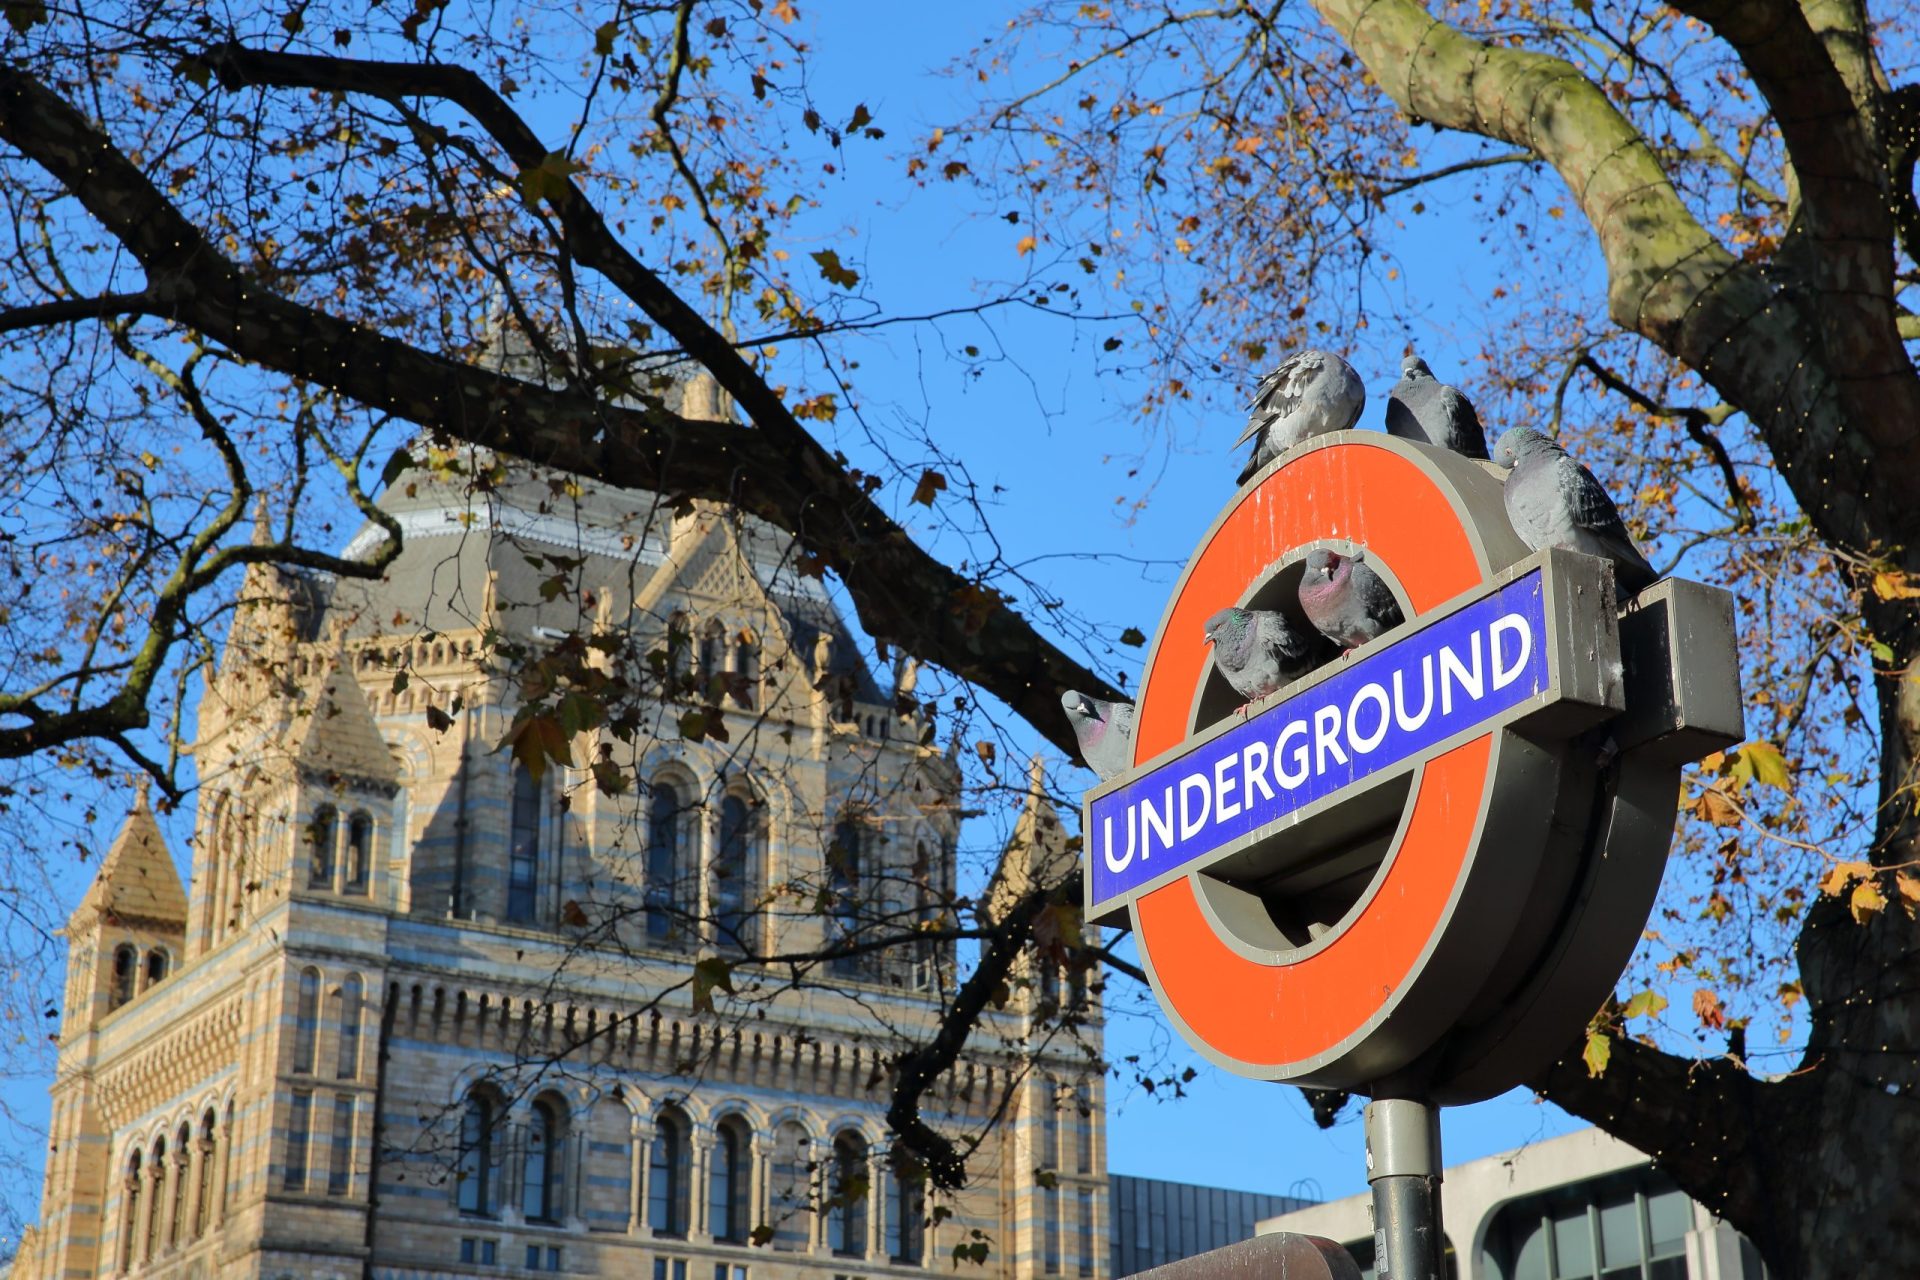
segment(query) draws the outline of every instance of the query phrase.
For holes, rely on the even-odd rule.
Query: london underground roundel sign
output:
[[[1666,860],[1681,765],[1741,736],[1730,597],[1700,584],[1664,579],[1618,611],[1609,564],[1568,551],[1529,552],[1505,520],[1499,470],[1452,453],[1373,432],[1339,432],[1298,446],[1244,486],[1200,543],[1169,603],[1140,681],[1132,769],[1088,793],[1084,824],[1088,918],[1132,927],[1159,1001],[1186,1039],[1221,1066],[1248,1076],[1335,1088],[1404,1081],[1439,1102],[1465,1102],[1503,1091],[1552,1059],[1605,998],[1643,927]],[[1202,623],[1224,605],[1296,610],[1302,560],[1318,546],[1359,554],[1395,588],[1406,623],[1247,708],[1213,669]]]

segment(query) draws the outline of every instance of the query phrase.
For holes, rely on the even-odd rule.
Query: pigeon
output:
[[[1523,542],[1534,550],[1559,547],[1605,558],[1614,563],[1617,587],[1623,595],[1635,594],[1656,579],[1656,572],[1633,543],[1615,505],[1592,473],[1553,441],[1532,429],[1514,426],[1499,438],[1492,461],[1510,468],[1504,487],[1504,505],[1511,524]]]
[[[1249,409],[1249,423],[1235,445],[1255,439],[1253,455],[1237,479],[1242,485],[1263,466],[1309,437],[1350,428],[1359,420],[1366,399],[1365,388],[1355,370],[1339,355],[1311,347],[1292,354],[1261,380]]]
[[[1297,625],[1287,614],[1277,611],[1228,608],[1216,612],[1204,624],[1206,641],[1213,646],[1213,662],[1230,686],[1250,703],[1303,676],[1332,656],[1322,638],[1310,629]]]
[[[1364,562],[1364,551],[1348,557],[1323,548],[1309,553],[1299,590],[1299,600],[1307,616],[1321,634],[1348,650],[1355,649],[1403,622],[1402,610],[1385,581]]]
[[[1085,764],[1103,780],[1111,779],[1133,766],[1134,703],[1123,701],[1108,702],[1071,689],[1062,694],[1061,703],[1076,735]]]
[[[1425,361],[1411,353],[1403,358],[1401,379],[1390,391],[1386,408],[1386,428],[1391,435],[1443,447],[1470,458],[1486,460],[1488,455],[1485,432],[1471,403],[1456,388],[1438,381]]]

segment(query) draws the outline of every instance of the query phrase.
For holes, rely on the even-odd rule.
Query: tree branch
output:
[[[1625,398],[1639,411],[1652,417],[1680,421],[1688,435],[1707,452],[1720,472],[1735,510],[1738,528],[1744,531],[1753,527],[1753,513],[1728,451],[1713,430],[1734,413],[1733,406],[1724,404],[1707,409],[1694,406],[1672,406],[1658,403],[1593,358],[1590,354],[1583,354],[1577,364],[1589,372],[1606,387]]]

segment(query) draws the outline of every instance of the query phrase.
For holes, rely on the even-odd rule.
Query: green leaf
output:
[[[392,683],[391,692],[396,695],[405,692],[410,683],[410,673],[405,669],[400,669],[395,672]]]
[[[683,738],[692,741],[698,741],[705,737],[708,729],[707,718],[703,712],[695,710],[686,712],[678,719],[678,728]]]
[[[173,69],[176,73],[202,89],[207,89],[211,80],[211,69],[207,63],[189,55],[178,60]],[[7,3],[7,18],[17,31],[23,30],[15,16],[16,8],[32,7]]]
[[[1784,790],[1791,790],[1791,777],[1789,768],[1780,749],[1772,743],[1762,740],[1755,740],[1742,745],[1738,750],[1742,760],[1748,762],[1754,781]]]
[[[1894,652],[1890,646],[1880,640],[1871,640],[1869,646],[1870,650],[1875,660],[1883,666],[1892,666],[1895,658]]]
[[[1604,1031],[1590,1030],[1583,1055],[1583,1060],[1591,1076],[1597,1078],[1605,1072],[1610,1058],[1611,1046],[1611,1039]]]
[[[691,985],[692,1006],[695,1012],[714,1012],[713,992],[716,988],[732,995],[735,990],[732,983],[730,962],[720,957],[709,957],[696,963],[693,969]]]
[[[1666,998],[1649,989],[1636,993],[1626,1004],[1623,1010],[1623,1018],[1647,1017],[1656,1016],[1669,1005]]]
[[[830,283],[843,288],[851,289],[858,285],[860,277],[856,272],[844,266],[840,261],[836,251],[828,249],[815,252],[810,255],[818,266],[822,277]]]
[[[562,152],[549,152],[538,165],[527,168],[520,173],[519,183],[526,203],[532,207],[544,201],[556,202],[566,195],[571,176],[584,171],[587,166],[571,161]]]
[[[772,1226],[764,1224],[754,1226],[749,1234],[750,1243],[755,1246],[763,1247],[771,1242],[775,1238],[776,1232]]]
[[[606,719],[606,709],[602,701],[584,692],[573,690],[564,695],[560,703],[558,713],[560,723],[564,731],[570,735],[590,731],[599,727]]]
[[[1144,645],[1146,638],[1143,632],[1138,627],[1128,627],[1121,634],[1119,638],[1121,644],[1134,647],[1139,647]]]

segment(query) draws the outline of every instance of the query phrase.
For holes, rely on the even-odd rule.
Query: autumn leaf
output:
[[[1144,645],[1146,638],[1143,632],[1138,627],[1128,627],[1119,635],[1119,643],[1133,647],[1139,647]]]
[[[618,22],[610,21],[599,25],[595,30],[594,49],[596,56],[603,57],[610,56],[613,51],[616,37],[618,33]]]
[[[1037,248],[1037,239],[1031,234],[1020,239],[1016,244],[1016,255],[1023,256]]]
[[[1909,599],[1920,598],[1920,586],[1899,570],[1889,569],[1876,572],[1872,580],[1872,588],[1876,596],[1882,600]]]
[[[1696,798],[1691,808],[1693,815],[1718,827],[1739,825],[1741,820],[1739,809],[1720,787],[1716,786],[1707,789]]]
[[[590,919],[578,901],[569,899],[562,905],[560,914],[562,923],[570,927],[583,928],[590,924]]]
[[[831,249],[814,252],[810,255],[817,265],[823,278],[833,285],[850,290],[859,284],[860,278],[858,273],[844,266],[841,262],[836,251]]]
[[[1897,872],[1895,878],[1897,891],[1910,916],[1920,902],[1920,878],[1903,871]]]
[[[1668,1006],[1666,998],[1651,990],[1644,990],[1631,997],[1624,1007],[1622,1013],[1623,1018],[1648,1017],[1656,1016]]]
[[[1873,880],[1864,880],[1854,888],[1849,900],[1849,908],[1856,922],[1865,925],[1887,906],[1887,900]]]
[[[1822,894],[1836,897],[1841,895],[1853,881],[1870,879],[1874,872],[1871,864],[1859,861],[1843,861],[1835,864],[1821,880],[1819,887]]]
[[[975,752],[983,762],[990,766],[994,763],[997,755],[997,747],[992,741],[983,739],[975,742]]]
[[[1743,781],[1748,780],[1790,791],[1791,783],[1790,771],[1779,748],[1770,742],[1756,740],[1741,745],[1729,758],[1731,776]]]
[[[716,988],[732,995],[735,990],[731,979],[732,964],[723,957],[710,957],[696,962],[691,977],[691,999],[694,1012],[714,1012],[713,992]]]
[[[1597,1078],[1603,1074],[1610,1060],[1611,1046],[1611,1037],[1601,1030],[1590,1030],[1582,1057],[1591,1077]]]
[[[1703,1027],[1714,1030],[1724,1030],[1727,1024],[1725,1012],[1719,996],[1711,989],[1703,988],[1696,991],[1692,1001],[1693,1009]]]
[[[43,0],[6,0],[5,7],[6,20],[15,33],[23,35],[47,19],[47,9]]]
[[[947,481],[941,473],[930,469],[924,470],[911,497],[912,502],[929,507],[933,506],[937,494],[948,489]]]
[[[571,176],[584,171],[586,167],[567,158],[563,152],[549,152],[538,165],[524,169],[520,175],[519,184],[525,201],[530,208],[544,202],[557,202],[566,194]]]
[[[445,732],[453,726],[453,717],[437,706],[429,704],[426,709],[426,719],[430,728],[437,734]]]
[[[542,780],[549,762],[571,766],[570,738],[556,716],[545,713],[525,714],[511,726],[500,745],[510,747],[513,756],[536,782]]]

